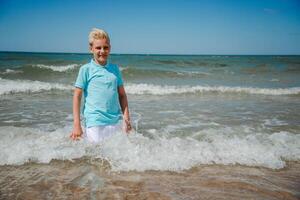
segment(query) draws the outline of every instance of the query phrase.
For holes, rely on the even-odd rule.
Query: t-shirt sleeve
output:
[[[75,84],[74,85],[74,86],[82,89],[86,89],[85,88],[87,84],[87,68],[83,67],[80,68]]]
[[[123,82],[122,75],[120,71],[118,66],[116,64],[116,69],[117,83],[118,88],[119,86],[123,86]]]

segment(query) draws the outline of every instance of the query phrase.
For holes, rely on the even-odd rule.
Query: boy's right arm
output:
[[[79,139],[82,135],[83,133],[80,120],[80,109],[82,94],[82,89],[77,87],[74,89],[73,102],[73,115],[74,121],[73,130],[70,136],[71,138],[71,139],[75,140]]]

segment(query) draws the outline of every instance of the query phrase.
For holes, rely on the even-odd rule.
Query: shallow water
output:
[[[273,170],[267,168],[255,167],[249,167],[238,165],[202,165],[191,169],[178,172],[165,171],[125,172],[111,172],[109,168],[109,164],[100,160],[94,160],[82,158],[73,162],[65,161],[53,161],[48,164],[42,164],[30,163],[19,166],[0,166],[0,195],[1,199],[113,199],[285,199],[294,200],[300,198],[300,163],[291,161],[285,169]]]

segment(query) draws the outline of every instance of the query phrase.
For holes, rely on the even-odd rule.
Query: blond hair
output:
[[[106,39],[109,44],[110,44],[110,39],[108,33],[103,30],[97,28],[93,28],[91,32],[89,34],[89,45],[92,46],[94,40],[97,39]]]

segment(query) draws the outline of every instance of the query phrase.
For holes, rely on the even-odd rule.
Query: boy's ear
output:
[[[93,53],[92,50],[92,45],[89,45],[89,49],[91,53]]]

